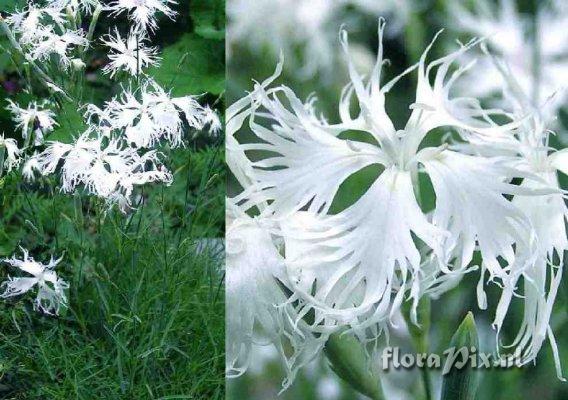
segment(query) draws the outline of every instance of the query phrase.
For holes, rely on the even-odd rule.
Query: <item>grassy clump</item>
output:
[[[136,210],[126,216],[115,210],[107,211],[106,206],[96,199],[78,195],[68,196],[57,193],[55,182],[24,183],[18,175],[5,178],[0,191],[0,257],[12,256],[18,245],[25,246],[38,261],[47,261],[51,254],[66,256],[56,271],[72,285],[68,293],[69,307],[58,317],[43,316],[32,310],[32,298],[27,295],[0,302],[0,399],[224,399],[224,311],[221,260],[217,241],[201,238],[220,238],[223,234],[223,167],[218,144],[198,150],[181,149],[171,154],[174,183],[171,187],[151,186],[145,188]],[[0,270],[0,280],[15,272],[3,266]]]

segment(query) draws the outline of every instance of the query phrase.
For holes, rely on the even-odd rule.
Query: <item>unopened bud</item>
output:
[[[80,59],[79,58],[75,58],[71,60],[71,63],[73,67],[76,71],[79,71],[85,68],[86,66],[84,62]]]

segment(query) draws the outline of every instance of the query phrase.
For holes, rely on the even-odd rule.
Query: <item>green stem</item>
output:
[[[417,353],[427,354],[429,350],[429,333],[431,314],[431,308],[430,299],[425,297],[420,300],[416,311],[417,315],[417,321],[421,326],[416,326],[412,321],[410,316],[411,312],[411,302],[407,302],[403,307],[402,313],[406,322],[413,344]],[[424,390],[426,400],[433,400],[430,372],[428,368],[424,367],[420,369],[421,380]]]
[[[425,396],[426,400],[432,400],[432,390],[429,369],[424,367],[420,369],[421,373],[421,377],[424,388]]]
[[[4,165],[6,153],[6,149],[5,149],[4,145],[0,145],[0,178],[1,178],[4,171]]]
[[[98,4],[93,13],[91,21],[89,27],[87,37],[86,37],[90,44],[94,35],[94,33],[98,20],[103,9],[102,5]]]

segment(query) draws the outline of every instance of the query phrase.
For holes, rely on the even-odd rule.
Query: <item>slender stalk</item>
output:
[[[429,369],[427,368],[422,368],[420,369],[421,375],[421,377],[424,388],[425,396],[426,400],[433,400],[432,395],[432,390],[430,378]]]
[[[5,149],[4,145],[0,145],[0,178],[1,178],[4,171],[4,165],[6,153],[6,149]]]
[[[50,91],[54,91],[53,86],[56,86],[46,73],[32,60],[28,59],[25,54],[23,50],[17,41],[12,32],[6,23],[3,17],[0,14],[0,27],[4,32],[13,48],[29,63],[39,79]],[[73,102],[72,98],[62,91],[60,93],[62,97],[69,102]]]
[[[92,38],[93,38],[95,29],[99,18],[103,8],[101,4],[98,4],[93,13],[91,21],[89,27],[87,37],[86,37],[89,42],[91,42]]]
[[[417,319],[421,326],[416,326],[411,319],[411,303],[407,302],[403,307],[402,314],[407,324],[408,330],[417,353],[427,353],[429,350],[429,333],[431,314],[431,306],[429,298],[423,297],[419,303],[416,312]],[[426,400],[433,400],[430,372],[428,368],[424,367],[420,369],[421,378]]]
[[[138,86],[140,86],[140,76],[141,72],[140,57],[140,33],[137,33],[136,36],[137,46],[136,50],[137,66],[137,73],[136,77]]]

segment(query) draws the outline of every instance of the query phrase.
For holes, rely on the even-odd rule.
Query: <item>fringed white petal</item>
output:
[[[550,324],[552,310],[561,281],[563,268],[563,255],[568,246],[565,224],[568,212],[561,193],[541,196],[516,196],[512,202],[529,217],[538,239],[538,247],[536,251],[536,260],[530,264],[529,268],[523,269],[522,277],[518,277],[519,287],[522,280],[523,286],[522,296],[524,303],[524,315],[517,337],[510,346],[515,348],[513,353],[521,355],[522,364],[535,360],[546,338],[548,337],[554,352],[556,368],[559,379],[563,379],[561,368]],[[503,297],[500,303],[503,307],[498,308],[494,323],[498,334],[508,311],[504,305],[508,306],[512,299],[512,290],[505,287]],[[543,175],[551,185],[558,185],[557,178],[554,172],[549,172]],[[524,181],[521,186],[535,186],[529,181]],[[526,253],[528,249],[518,246],[518,252]],[[516,281],[509,286],[517,285]]]
[[[459,243],[463,247],[460,259],[462,269],[470,263],[477,243],[483,259],[483,263],[492,278],[503,278],[508,274],[499,263],[498,258],[503,256],[510,266],[515,260],[513,244],[522,244],[525,240],[525,232],[532,229],[528,220],[521,211],[502,195],[516,193],[516,187],[505,182],[508,172],[495,160],[461,154],[446,149],[434,157],[422,162],[432,182],[436,196],[436,207],[433,214],[433,223],[440,228],[448,230],[451,234],[446,247],[447,251],[451,251]],[[523,244],[529,247],[529,242]]]
[[[317,314],[313,329],[322,329],[316,324],[333,325],[350,325],[356,332],[378,323],[384,323],[398,310],[406,294],[421,278],[421,256],[416,246],[415,236],[441,256],[441,243],[445,233],[428,222],[415,200],[410,174],[392,167],[386,170],[363,196],[353,205],[338,215],[305,219],[300,229],[288,227],[286,255],[290,278],[296,292],[301,293],[307,302],[306,308],[313,308]]]
[[[341,183],[354,173],[371,164],[385,164],[389,161],[380,148],[366,143],[338,139],[333,132],[338,128],[325,125],[312,114],[311,109],[301,102],[289,88],[281,87],[271,93],[259,88],[259,97],[264,111],[258,110],[253,113],[250,120],[250,128],[262,142],[244,145],[242,149],[270,152],[269,156],[253,163],[255,177],[259,188],[258,200],[272,200],[269,209],[280,215],[296,211],[307,206],[309,211],[327,213]],[[289,110],[279,98],[277,94],[283,94],[293,110]],[[264,116],[268,121],[261,124]],[[270,129],[264,125],[270,125]]]
[[[405,130],[410,131],[415,131],[420,140],[426,133],[435,128],[445,126],[452,126],[457,128],[464,129],[481,134],[495,134],[513,129],[519,125],[520,121],[513,121],[504,125],[497,125],[491,118],[492,114],[507,116],[502,110],[495,109],[487,110],[483,109],[477,99],[466,97],[451,97],[450,92],[456,81],[473,66],[474,62],[464,65],[455,70],[449,78],[447,76],[451,65],[470,48],[479,44],[481,40],[473,40],[464,46],[450,54],[426,64],[426,58],[432,46],[438,35],[436,35],[421,57],[418,67],[418,80],[415,103],[411,106],[413,110]],[[433,84],[430,79],[430,75],[436,68]]]
[[[276,79],[280,76],[283,66],[282,54],[280,60],[277,65],[274,74],[261,83],[254,86],[255,90],[246,96],[240,99],[227,108],[226,113],[226,162],[230,170],[244,190],[250,189],[254,183],[254,172],[251,161],[247,157],[243,148],[234,136],[242,127],[246,119],[250,117],[253,108],[252,103],[258,96],[258,91],[264,90]]]
[[[298,321],[293,307],[289,302],[284,288],[285,280],[283,273],[283,260],[274,244],[270,232],[263,226],[262,221],[241,214],[230,216],[227,232],[227,273],[226,278],[227,294],[227,376],[237,377],[246,371],[250,363],[251,349],[253,345],[264,344],[273,344],[284,360],[287,376],[283,384],[285,388],[291,384],[298,369],[308,363],[319,351],[325,342],[325,337],[316,338],[305,327],[305,323]],[[263,337],[268,339],[268,343],[261,342]]]

